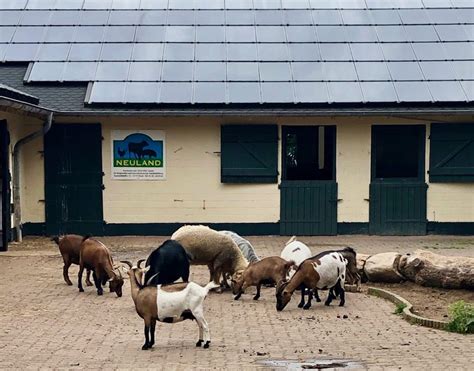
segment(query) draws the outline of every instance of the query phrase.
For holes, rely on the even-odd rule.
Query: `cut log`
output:
[[[445,256],[437,254],[424,250],[418,250],[411,254],[405,254],[400,258],[398,269],[407,279],[423,286],[474,290],[474,258],[468,257],[463,257]]]
[[[364,268],[366,261],[371,255],[365,254],[357,253],[356,259],[357,269],[359,274],[361,278],[361,282],[364,283],[368,281],[367,277],[364,271]]]
[[[364,271],[369,281],[376,282],[396,283],[404,280],[404,277],[400,274],[398,270],[398,266],[401,254],[394,252],[387,252],[370,256],[365,262]]]

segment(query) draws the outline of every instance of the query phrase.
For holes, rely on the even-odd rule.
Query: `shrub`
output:
[[[395,311],[394,309],[394,314],[398,314],[398,315],[402,314],[403,310],[405,309],[407,305],[404,303],[398,303],[396,306]]]
[[[448,330],[453,332],[464,333],[474,333],[474,306],[461,300],[451,304],[449,308],[449,312],[451,320],[448,324]]]

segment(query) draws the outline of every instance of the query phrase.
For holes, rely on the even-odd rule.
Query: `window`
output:
[[[432,124],[430,138],[430,163],[429,178],[430,182],[474,182],[474,124]]]
[[[276,183],[278,173],[277,169],[278,157],[278,129],[276,125],[223,125],[221,128],[221,183]]]

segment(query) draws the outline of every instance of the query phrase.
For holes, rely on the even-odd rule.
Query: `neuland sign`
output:
[[[119,179],[125,180],[129,179],[152,180],[161,180],[165,179],[165,131],[157,130],[132,131],[126,130],[114,130],[112,134],[112,179]]]

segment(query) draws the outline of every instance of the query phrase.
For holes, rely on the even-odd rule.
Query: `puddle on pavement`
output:
[[[315,370],[329,370],[352,369],[357,369],[364,368],[362,364],[351,360],[343,359],[329,359],[325,358],[325,359],[292,360],[275,359],[271,360],[264,360],[258,361],[259,364],[275,370],[289,370],[293,371],[300,370],[306,370],[310,369]]]

